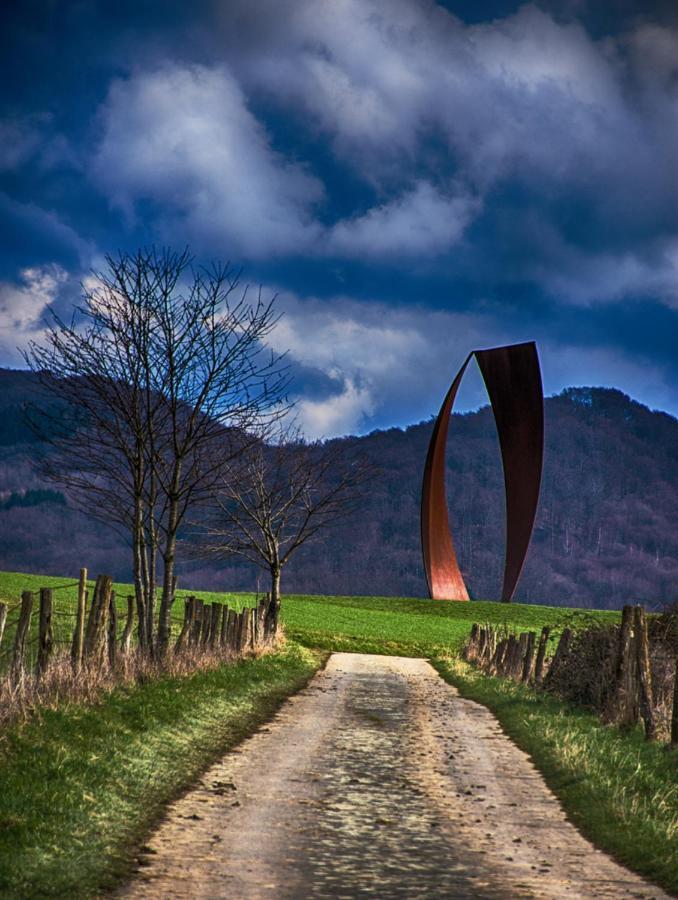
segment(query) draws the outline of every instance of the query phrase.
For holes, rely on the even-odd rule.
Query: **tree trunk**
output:
[[[278,627],[279,613],[281,603],[280,598],[281,568],[274,566],[271,570],[271,632],[272,636],[276,635]]]
[[[163,555],[163,588],[158,620],[157,651],[158,658],[162,658],[166,655],[169,644],[171,629],[171,610],[174,597],[174,573],[177,537],[179,522],[179,489],[182,474],[181,463],[175,464],[169,496],[166,538]]]
[[[173,599],[174,573],[176,542],[176,533],[169,532],[167,542],[163,556],[164,569],[163,576],[163,589],[158,620],[157,647],[157,656],[162,659],[166,654],[169,642],[171,629],[171,610]]]
[[[148,585],[149,597],[148,603],[149,609],[149,633],[153,636],[155,611],[157,574],[158,545],[159,541],[156,517],[156,508],[158,493],[156,474],[151,466],[150,479],[150,487],[148,509],[148,529],[150,550],[149,555],[149,581]],[[151,452],[154,453],[154,434],[151,430]]]
[[[146,596],[144,580],[142,523],[141,514],[141,507],[135,513],[135,522],[133,538],[133,573],[138,625],[137,632],[138,647],[144,653],[148,653],[149,647],[147,625]]]

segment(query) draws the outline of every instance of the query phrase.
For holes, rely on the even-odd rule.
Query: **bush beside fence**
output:
[[[550,628],[544,626],[539,637],[533,631],[516,635],[489,625],[474,624],[461,656],[489,675],[507,678],[553,692],[561,698],[587,706],[597,711],[605,722],[627,727],[642,721],[648,740],[663,739],[678,747],[678,613],[674,612],[648,619],[642,606],[625,606],[620,625],[591,628],[579,632],[563,629],[554,653],[549,655]]]

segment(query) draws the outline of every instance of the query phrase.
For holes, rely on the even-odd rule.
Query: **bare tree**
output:
[[[31,424],[52,451],[45,462],[45,475],[68,486],[84,509],[130,534],[141,647],[153,649],[158,557],[162,562],[162,591],[157,626],[157,649],[162,656],[169,643],[178,532],[188,508],[207,499],[227,468],[252,439],[248,432],[279,415],[287,378],[278,358],[265,349],[265,339],[277,321],[272,300],[264,301],[260,293],[252,303],[228,267],[194,268],[188,252],[147,251],[107,257],[107,271],[95,273],[70,324],[54,315],[43,345],[32,343],[25,357],[30,368],[38,373],[49,394],[51,407],[33,411]]]
[[[202,523],[196,523],[198,554],[224,559],[236,554],[269,572],[275,611],[279,610],[281,576],[284,567],[297,550],[357,508],[368,480],[375,474],[376,469],[363,458],[347,453],[339,442],[305,442],[294,428],[281,428],[273,442],[259,441],[248,448],[225,473],[213,498],[209,515]]]

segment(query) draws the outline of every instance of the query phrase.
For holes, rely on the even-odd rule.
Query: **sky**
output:
[[[49,310],[68,315],[90,273],[104,266],[104,254],[151,245],[191,249],[198,261],[228,260],[242,272],[242,282],[262,287],[284,315],[270,339],[274,350],[288,352],[299,416],[309,437],[356,433],[421,421],[436,413],[452,378],[470,350],[533,339],[538,345],[547,395],[576,384],[615,386],[648,406],[678,414],[678,4],[616,0],[530,3],[408,0],[22,0],[3,0],[0,20],[0,366],[23,367],[20,349],[41,336]],[[473,408],[486,401],[477,375],[463,388],[459,408]]]

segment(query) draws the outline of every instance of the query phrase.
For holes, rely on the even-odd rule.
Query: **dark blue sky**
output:
[[[0,365],[21,365],[17,347],[38,336],[46,309],[66,310],[77,300],[80,283],[108,252],[151,244],[189,245],[199,260],[226,259],[243,268],[245,280],[278,294],[284,317],[272,340],[277,350],[288,350],[296,371],[300,413],[310,435],[352,432],[416,421],[436,412],[451,376],[471,349],[533,338],[539,343],[547,393],[572,384],[615,385],[648,405],[678,413],[678,8],[675,3],[569,2],[532,4],[405,0],[226,0],[219,2],[56,2],[4,2],[0,16]],[[483,400],[478,380],[470,380],[461,401],[470,407]]]

